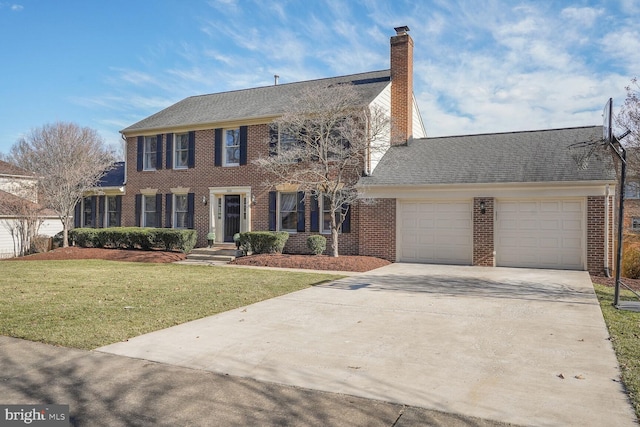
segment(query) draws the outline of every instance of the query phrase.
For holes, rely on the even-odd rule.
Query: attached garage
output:
[[[472,261],[472,235],[472,201],[429,201],[401,200],[398,205],[398,230],[399,240],[398,244],[399,256],[399,261],[409,262],[470,265]]]
[[[496,207],[496,232],[495,245],[497,266],[512,267],[523,267],[584,270],[585,224],[585,202],[583,198],[569,199],[497,200]]]

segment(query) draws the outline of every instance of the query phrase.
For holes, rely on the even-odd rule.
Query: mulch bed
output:
[[[362,256],[352,256],[342,255],[338,257],[334,257],[323,255],[302,255],[280,254],[258,254],[237,258],[230,263],[237,265],[278,267],[287,268],[295,268],[321,270],[364,272],[390,264],[390,262],[379,258]]]
[[[603,276],[593,276],[592,274],[591,278],[592,282],[602,285],[610,287],[615,287],[615,277],[608,278]],[[640,279],[621,278],[621,282],[630,288],[636,291],[636,292],[640,292]]]
[[[66,248],[58,248],[48,252],[29,255],[24,257],[10,258],[9,261],[26,261],[49,260],[94,259],[100,259],[116,261],[141,262],[152,263],[169,263],[185,259],[187,256],[180,252],[171,252],[155,250],[147,251],[137,250],[115,249],[91,248],[70,247]]]

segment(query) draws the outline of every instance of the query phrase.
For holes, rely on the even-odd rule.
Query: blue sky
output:
[[[348,0],[113,0],[97,2],[82,0],[0,0],[0,152],[7,153],[14,142],[32,128],[57,121],[69,121],[96,129],[109,144],[120,144],[119,130],[188,96],[273,84],[273,74],[278,74],[282,83],[389,68],[389,39],[395,26],[409,25],[414,42],[414,90],[428,135],[437,136],[552,128],[601,124],[602,107],[610,96],[619,107],[631,78],[640,74],[640,0],[566,1],[452,0],[414,1]]]

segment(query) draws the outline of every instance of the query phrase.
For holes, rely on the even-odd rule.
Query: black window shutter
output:
[[[167,228],[171,228],[172,226],[172,212],[173,214],[172,208],[173,194],[169,193],[165,195],[165,205],[166,209],[165,216],[165,227]]]
[[[188,168],[194,168],[195,166],[195,131],[190,131],[188,135]]]
[[[277,196],[277,192],[273,191],[269,191],[269,231],[276,231],[276,223],[277,213],[276,206]]]
[[[143,166],[144,146],[144,137],[142,136],[138,136],[137,139],[137,171],[139,171],[143,170]]]
[[[98,222],[96,225],[97,228],[102,228],[104,227],[105,209],[105,196],[98,196]]]
[[[310,232],[319,232],[319,206],[318,199],[322,195],[312,195],[310,199]]]
[[[136,194],[135,197],[135,226],[140,228],[141,224],[141,217],[142,199],[142,195],[140,194]]]
[[[122,201],[122,197],[123,196],[120,195],[116,196],[116,222],[115,226],[120,227],[121,225],[121,221]]]
[[[297,208],[297,232],[305,232],[305,209],[304,198],[305,194],[302,190],[297,193],[297,199],[298,203]]]
[[[276,125],[272,124],[269,128],[269,156],[276,156],[278,153],[278,129]]]
[[[240,135],[240,165],[247,165],[247,152],[248,126],[240,126],[239,131]]]
[[[222,142],[223,137],[222,133],[223,129],[219,128],[215,129],[214,154],[214,166],[222,166],[222,148],[223,140]]]
[[[156,194],[156,198],[155,202],[156,206],[155,219],[155,227],[161,227],[162,211],[162,194]]]
[[[173,167],[173,135],[172,133],[168,133],[167,135],[166,133],[166,161],[165,165],[166,169],[172,169]]]
[[[350,233],[351,229],[351,223],[350,225],[351,217],[351,206],[346,204],[342,205],[342,207],[343,212],[346,208],[346,213],[345,218],[342,225],[342,233]]]
[[[156,169],[162,169],[163,167],[162,159],[163,155],[163,151],[162,134],[158,134],[156,138],[157,138],[157,142],[156,163]]]
[[[79,200],[75,206],[74,211],[74,228],[80,228],[82,223],[81,221],[82,219],[82,200],[83,199]]]
[[[188,204],[187,219],[187,228],[192,229],[194,228],[194,223],[195,193],[188,193],[187,200]]]

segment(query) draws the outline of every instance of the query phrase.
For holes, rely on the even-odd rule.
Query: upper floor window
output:
[[[640,217],[632,217],[632,221],[631,225],[632,230],[636,231],[640,231]]]
[[[624,197],[628,199],[636,199],[640,198],[640,182],[630,181],[625,184],[625,193]]]
[[[189,133],[180,133],[174,135],[174,163],[173,167],[176,169],[184,169],[188,168],[189,156]]]
[[[144,170],[155,170],[157,167],[157,157],[158,147],[157,136],[144,136],[144,152],[143,163]]]
[[[224,166],[240,165],[240,131],[237,127],[236,129],[224,129]]]

